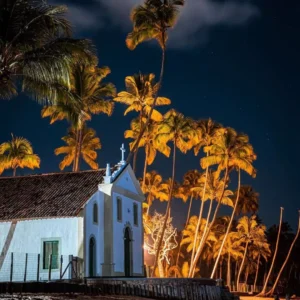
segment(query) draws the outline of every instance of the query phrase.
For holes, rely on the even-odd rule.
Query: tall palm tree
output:
[[[237,278],[237,288],[239,285],[241,273],[243,270],[249,245],[251,243],[255,245],[261,245],[266,239],[265,235],[266,229],[267,228],[263,225],[259,225],[256,221],[256,216],[249,217],[245,216],[240,219],[239,219],[237,227],[238,232],[240,241],[242,241],[245,245],[245,249],[244,254],[239,270]]]
[[[238,134],[234,129],[230,128],[223,128],[218,130],[218,132],[213,139],[212,145],[204,147],[204,152],[209,154],[209,155],[201,159],[201,165],[203,169],[205,169],[213,165],[218,165],[218,171],[224,170],[224,183],[222,193],[220,198],[222,199],[223,197],[228,179],[229,169],[238,168],[243,170],[250,175],[254,177],[256,173],[256,171],[252,165],[248,160],[248,158],[253,151],[252,146],[248,142],[248,137],[243,134]],[[214,212],[213,218],[209,226],[203,236],[203,242],[197,250],[192,267],[195,267],[195,262],[200,256],[203,249],[204,243],[206,236],[213,226],[219,210],[221,203],[222,202],[218,202],[217,206]]]
[[[287,255],[284,262],[283,263],[275,281],[272,288],[267,294],[267,295],[271,295],[273,294],[275,290],[282,273],[289,259],[293,249],[294,249],[295,244],[298,239],[300,232],[300,209],[298,212],[298,228],[296,234],[290,247]]]
[[[54,103],[68,94],[69,71],[70,63],[81,61],[90,62],[94,60],[94,50],[90,41],[86,40],[77,40],[71,38],[71,26],[64,16],[67,11],[67,6],[57,6],[49,5],[44,1],[28,0],[24,1],[14,0],[0,1],[0,98],[5,99],[10,99],[18,94],[17,87],[17,83],[21,81],[22,86],[22,90],[31,94],[39,100],[46,100]]]
[[[144,180],[147,172],[147,166],[152,164],[156,157],[158,151],[168,157],[170,156],[170,151],[171,151],[170,147],[165,144],[159,144],[155,142],[155,138],[157,134],[158,125],[155,121],[151,120],[148,126],[147,132],[145,131],[141,140],[140,141],[139,147],[144,147],[145,152],[145,156],[143,176]],[[124,137],[135,140],[129,143],[130,149],[134,147],[142,127],[139,118],[136,118],[132,120],[130,125],[131,129],[124,132]],[[134,161],[134,167],[135,165],[135,159]],[[144,117],[142,121],[144,121]]]
[[[13,176],[16,176],[16,172],[17,168],[28,168],[32,169],[40,167],[40,159],[38,155],[34,154],[32,146],[30,142],[26,139],[22,137],[15,137],[12,133],[12,140],[7,142],[2,143],[0,146],[0,174],[6,169],[13,169]]]
[[[133,30],[127,35],[126,44],[129,49],[134,50],[139,44],[152,39],[156,40],[159,44],[162,50],[162,55],[160,75],[156,92],[154,95],[154,100],[148,115],[147,120],[141,131],[137,144],[135,147],[130,153],[127,159],[128,162],[131,158],[132,153],[134,153],[144,132],[148,126],[150,120],[155,106],[157,102],[159,89],[161,88],[164,74],[165,59],[166,45],[168,37],[168,29],[175,27],[179,12],[179,7],[183,6],[186,0],[144,0],[144,3],[135,7],[131,13],[131,19],[133,23]]]
[[[259,193],[258,193],[254,190],[252,186],[246,185],[241,185],[239,192],[239,199],[236,210],[236,215],[245,214],[255,214],[258,212],[259,204],[258,205],[259,199]],[[237,195],[238,191],[236,191],[235,194],[235,199],[237,199]]]
[[[107,67],[100,68],[85,64],[78,64],[73,65],[71,77],[71,88],[70,92],[73,97],[59,101],[57,104],[44,107],[42,111],[42,117],[50,117],[50,123],[60,120],[66,119],[71,123],[71,127],[76,130],[77,142],[77,146],[75,150],[75,161],[73,171],[78,171],[80,167],[79,165],[81,149],[81,145],[83,130],[86,121],[91,120],[93,114],[97,114],[104,113],[110,116],[112,114],[114,106],[111,98],[115,96],[116,90],[114,85],[110,83],[102,83],[102,80],[110,73],[110,69]]]
[[[114,101],[122,103],[128,106],[123,115],[127,115],[128,112],[133,111],[139,112],[139,116],[140,130],[142,129],[146,119],[150,111],[154,101],[154,95],[156,95],[156,90],[158,89],[158,85],[155,81],[155,76],[153,73],[147,74],[143,74],[139,73],[132,76],[126,76],[125,81],[126,91],[119,92],[114,99]],[[157,122],[162,120],[163,118],[162,114],[158,111],[154,109],[148,124],[147,130],[149,130],[149,127],[152,120]],[[167,105],[171,104],[171,100],[167,98],[163,97],[158,97],[156,102],[156,106],[160,106]],[[136,171],[136,162],[139,144],[134,151],[133,170]],[[136,138],[140,137],[139,136],[139,132]],[[141,136],[140,140],[144,138]],[[133,143],[133,148],[135,145]]]
[[[234,159],[236,159],[235,165],[238,170],[238,188],[237,190],[235,204],[232,212],[230,221],[225,235],[225,240],[224,238],[221,246],[220,250],[215,262],[215,265],[212,272],[211,277],[212,279],[214,276],[215,271],[216,273],[217,266],[219,262],[221,254],[226,238],[230,231],[233,220],[238,208],[239,203],[242,199],[240,198],[241,178],[241,168],[247,172],[247,173],[253,177],[257,176],[252,164],[255,159],[256,161],[256,156],[254,153],[253,147],[249,143],[248,137],[244,134],[243,139],[239,140],[232,150],[232,154]],[[250,195],[253,196],[255,195]]]
[[[198,170],[191,170],[184,174],[183,181],[183,188],[185,189],[186,193],[190,198],[185,227],[187,226],[190,218],[190,214],[193,201],[193,200],[198,198],[198,194],[196,191],[192,191],[192,189],[196,187],[198,184],[199,179],[201,175]],[[183,238],[183,236],[181,233],[181,239],[179,243],[179,249],[177,254],[176,263],[176,267],[178,264],[178,262],[180,254],[181,246],[181,242]]]
[[[210,146],[212,142],[212,140],[218,130],[218,129],[222,127],[220,124],[213,122],[210,118],[206,120],[201,120],[197,122],[194,122],[194,125],[197,135],[198,138],[194,140],[194,151],[195,155],[198,155],[201,149],[205,146]],[[191,257],[190,270],[189,275],[190,277],[192,272],[193,266],[193,262],[196,249],[194,244],[194,246]],[[200,225],[200,221],[202,217],[203,208],[202,204],[200,207],[198,219],[198,226],[197,224],[198,229],[196,230],[196,234],[198,234],[198,230]],[[204,203],[204,199],[206,192],[207,181],[205,181],[203,187],[201,199],[202,203]],[[207,165],[205,172],[205,177],[208,178],[209,165],[208,167]],[[206,227],[208,226],[209,222],[206,222]],[[208,215],[207,220],[209,221],[209,217]],[[206,232],[207,227],[204,231]],[[214,200],[211,200],[211,204],[212,202]],[[208,156],[208,151],[207,154]]]
[[[80,136],[81,140],[79,141],[82,146],[80,150],[80,157],[93,169],[99,169],[98,163],[94,162],[97,158],[97,154],[96,150],[101,149],[101,145],[100,138],[96,137],[96,133],[94,129],[84,126],[82,130],[82,135]],[[55,155],[66,154],[59,166],[62,171],[73,163],[74,164],[76,159],[75,155],[78,141],[77,136],[76,130],[74,128],[70,128],[67,136],[66,136],[61,139],[68,145],[64,146],[55,149]]]
[[[195,135],[195,131],[192,125],[191,119],[187,118],[182,114],[172,109],[164,115],[164,119],[161,123],[158,128],[158,133],[156,139],[157,145],[162,145],[167,144],[170,140],[173,144],[173,152],[172,173],[170,189],[164,224],[162,228],[162,232],[161,237],[159,241],[157,251],[157,255],[155,256],[154,269],[155,270],[160,249],[162,241],[162,237],[164,233],[166,226],[170,210],[172,200],[175,176],[176,154],[177,147],[182,153],[186,153],[190,149],[192,148],[191,139],[192,141]]]
[[[276,242],[275,251],[274,251],[271,265],[266,278],[264,282],[263,288],[261,292],[257,295],[260,296],[264,296],[266,295],[266,291],[270,276],[271,276],[272,271],[274,267],[275,260],[277,255],[280,238],[282,226],[282,219],[284,208],[282,207],[280,207],[280,220],[279,224],[277,237]]]
[[[155,171],[151,171],[151,172],[145,174],[145,182],[144,184],[142,183],[144,179],[140,179],[142,191],[147,196],[146,201],[147,199],[147,215],[149,214],[149,210],[154,200],[157,199],[161,201],[167,201],[168,197],[168,195],[165,190],[164,186],[162,185],[163,181],[162,176]]]

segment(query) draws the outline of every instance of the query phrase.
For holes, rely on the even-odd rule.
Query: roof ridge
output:
[[[96,170],[83,170],[75,172],[73,171],[62,172],[64,171],[48,173],[33,174],[29,174],[20,176],[0,176],[0,180],[3,179],[12,179],[25,178],[32,177],[45,176],[49,176],[67,174],[71,174],[88,173],[97,172],[107,170],[104,168],[100,168]],[[113,169],[117,166],[114,166],[110,168]]]

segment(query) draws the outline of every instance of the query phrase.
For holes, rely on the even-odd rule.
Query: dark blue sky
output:
[[[243,173],[242,183],[251,183],[260,194],[260,215],[268,226],[278,221],[280,205],[285,207],[285,218],[295,228],[300,200],[298,191],[300,162],[294,154],[298,152],[300,146],[298,117],[299,111],[298,103],[300,84],[300,65],[299,61],[300,45],[300,2],[296,0],[281,1],[277,0],[254,1],[236,0],[237,5],[251,5],[253,16],[230,25],[230,18],[237,18],[233,11],[224,22],[208,22],[204,25],[196,22],[197,28],[191,31],[192,14],[190,23],[184,22],[181,26],[189,26],[186,38],[182,38],[185,32],[178,27],[179,36],[174,35],[167,56],[165,77],[161,95],[171,98],[173,107],[187,116],[197,119],[210,117],[226,126],[230,126],[241,132],[248,134],[258,156],[255,166],[258,170],[257,178],[253,180]],[[95,0],[88,5],[86,1],[72,2],[73,19],[77,25],[77,36],[91,38],[97,46],[100,65],[108,65],[113,72],[107,79],[114,83],[119,91],[124,90],[124,77],[139,72],[153,72],[159,75],[160,59],[160,50],[156,45],[148,44],[141,45],[133,52],[127,49],[124,42],[127,31],[127,18],[118,24],[110,20],[127,16],[127,11],[120,10],[118,16],[110,15],[110,11]],[[64,121],[49,126],[49,120],[40,118],[40,106],[23,95],[10,101],[0,101],[0,142],[8,140],[11,132],[29,139],[42,160],[41,168],[38,173],[57,172],[61,157],[55,157],[53,149],[63,144],[60,138],[67,132],[68,124]],[[120,145],[124,140],[123,135],[135,113],[123,118],[124,107],[117,104],[113,116],[109,118],[103,115],[94,117],[89,125],[95,129],[102,141],[103,147],[99,154],[99,165],[104,168],[106,162],[115,163],[120,159]],[[188,169],[199,168],[199,159],[190,154],[185,156],[179,156],[177,166],[177,179],[181,180],[182,176]],[[159,157],[151,169],[155,169],[167,177],[171,175],[171,161]],[[175,199],[173,209],[177,224],[183,224],[187,208]],[[31,171],[23,170],[18,174],[26,174]],[[229,1],[216,1],[221,5]],[[196,204],[192,209],[197,212]],[[208,0],[200,0],[208,4]],[[139,168],[143,162],[141,157]],[[92,12],[89,18],[87,12]]]

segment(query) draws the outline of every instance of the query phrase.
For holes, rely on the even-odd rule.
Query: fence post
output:
[[[51,281],[51,274],[52,260],[52,254],[50,254],[49,257],[49,270],[48,277],[48,281]]]
[[[60,279],[62,279],[62,273],[63,259],[63,255],[61,255],[60,262]]]
[[[10,282],[12,282],[13,276],[13,252],[11,252],[11,259],[10,274]]]
[[[69,273],[70,271],[69,275],[70,273],[69,278],[69,279],[73,279],[73,271],[74,273],[73,266],[73,255],[69,255],[69,262],[70,266]]]
[[[24,278],[24,282],[26,282],[27,272],[27,267],[28,257],[28,253],[26,253],[25,260],[25,265]]]
[[[40,264],[40,254],[38,254],[37,259],[37,282],[39,282],[39,278]]]

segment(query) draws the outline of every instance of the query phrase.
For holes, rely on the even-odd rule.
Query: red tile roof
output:
[[[15,219],[25,219],[63,217],[73,217],[78,215],[82,207],[98,189],[98,184],[102,183],[105,173],[105,169],[101,169],[94,171],[85,171],[70,173],[59,173],[39,175],[33,175],[21,177],[12,177],[0,178],[0,221],[7,221]],[[112,173],[115,169],[115,168],[112,169]]]

